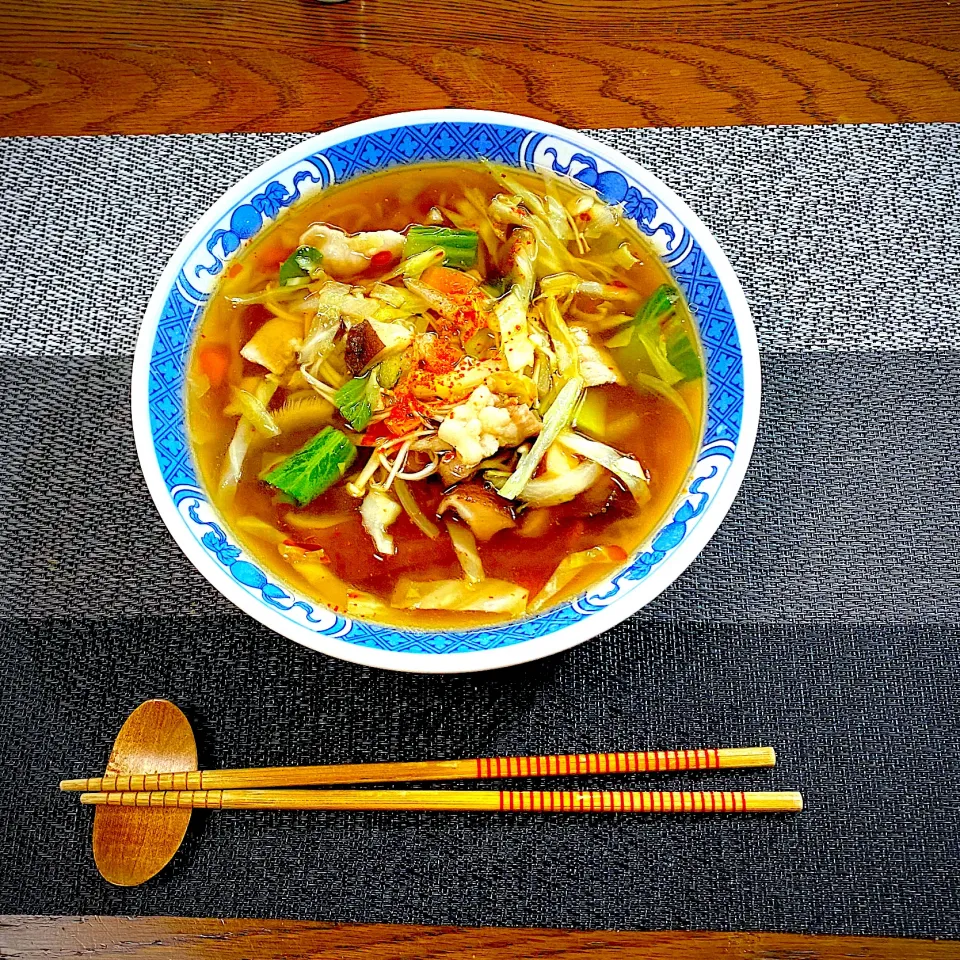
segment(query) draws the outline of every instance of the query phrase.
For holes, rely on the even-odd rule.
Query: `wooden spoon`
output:
[[[153,877],[169,863],[183,841],[191,816],[191,809],[125,808],[102,806],[96,809],[93,833],[93,849],[96,866],[104,879],[117,886],[135,886]],[[188,720],[179,708],[167,700],[155,699],[141,704],[124,723],[114,743],[106,768],[106,774],[142,774],[175,772],[198,769],[196,740]]]

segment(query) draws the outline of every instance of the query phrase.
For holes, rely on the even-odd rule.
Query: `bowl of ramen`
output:
[[[161,516],[187,557],[230,601],[274,631],[323,653],[372,666],[426,672],[463,672],[522,663],[571,647],[617,624],[657,596],[687,567],[720,524],[744,477],[758,423],[760,380],[756,338],[748,308],[732,268],[705,226],[666,185],[617,151],[562,127],[507,114],[445,109],[380,117],[307,139],[247,175],[206,211],[178,248],[156,286],[139,335],[132,389],[134,430],[144,475]]]

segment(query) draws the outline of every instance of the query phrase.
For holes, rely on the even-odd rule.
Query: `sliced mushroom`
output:
[[[439,516],[449,509],[454,511],[471,529],[477,539],[481,541],[486,541],[499,531],[515,527],[515,521],[507,504],[492,491],[478,483],[464,483],[457,487],[443,498],[437,512]]]
[[[372,360],[384,349],[384,344],[368,320],[364,320],[350,328],[346,337],[345,360],[347,367],[354,376],[358,376],[368,364]]]
[[[411,451],[417,451],[443,453],[451,451],[450,444],[442,440],[435,433],[418,439],[411,444]]]
[[[441,479],[446,487],[471,479],[475,476],[479,468],[479,463],[469,464],[460,455],[453,451],[449,451],[440,459],[439,472]]]

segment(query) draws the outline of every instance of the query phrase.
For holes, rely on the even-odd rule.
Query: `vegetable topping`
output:
[[[623,212],[581,186],[486,165],[487,192],[470,183],[452,191],[426,192],[412,201],[420,220],[404,229],[348,230],[326,221],[282,233],[286,243],[269,247],[269,276],[256,284],[243,260],[223,281],[222,301],[231,313],[225,331],[197,346],[192,394],[233,431],[218,453],[218,495],[244,507],[235,527],[291,570],[322,602],[352,615],[384,618],[388,611],[454,611],[494,619],[536,613],[622,564],[637,541],[611,534],[670,501],[648,464],[656,443],[635,441],[641,429],[657,431],[649,409],[671,417],[695,442],[703,363],[696,331],[685,301],[640,237],[625,224]],[[403,224],[395,204],[377,195],[369,204],[343,208],[369,226]],[[369,576],[358,587],[350,574],[358,536],[384,572],[384,588]],[[242,492],[251,481],[276,511],[276,524]],[[537,560],[517,562],[521,547]]]

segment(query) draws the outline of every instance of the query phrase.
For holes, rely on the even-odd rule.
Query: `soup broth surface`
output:
[[[406,584],[465,580],[470,573],[456,550],[447,526],[469,531],[486,580],[522,587],[529,605],[550,583],[563,559],[599,548],[598,559],[580,566],[536,610],[547,608],[611,574],[656,527],[686,482],[701,433],[705,398],[701,347],[690,313],[666,268],[630,222],[571,181],[470,163],[408,166],[350,181],[297,203],[231,260],[203,315],[191,354],[187,390],[188,429],[203,485],[232,533],[257,561],[302,594],[354,616],[406,626],[440,628],[498,622],[530,611],[513,604],[509,610],[427,609],[395,602]],[[471,397],[455,397],[432,407],[402,392],[415,371],[448,346],[454,355],[435,361],[456,371],[499,358],[496,306],[522,285],[521,240],[533,201],[516,203],[503,223],[488,214],[496,197],[518,198],[516,183],[541,200],[549,195],[557,233],[582,231],[581,236],[536,243],[536,284],[524,306],[531,317],[529,334],[542,330],[551,277],[562,276],[552,297],[566,327],[600,349],[621,382],[590,384],[578,414],[563,427],[628,459],[643,470],[644,497],[635,496],[620,475],[600,464],[597,480],[567,501],[541,507],[498,495],[497,488],[536,443],[537,433],[497,450],[461,484],[484,491],[506,517],[504,528],[484,539],[455,507],[437,511],[454,484],[437,472],[405,483],[436,535],[426,535],[404,507],[385,529],[395,552],[378,549],[360,513],[363,498],[350,489],[378,448],[422,428],[435,450],[408,450],[401,476],[430,470],[434,459],[452,461],[461,448],[442,449],[442,415]],[[409,364],[394,389],[380,388],[371,423],[352,427],[327,399],[349,381],[367,376],[389,384],[380,367],[355,373],[345,364],[357,318],[341,320],[333,353],[312,369],[322,393],[302,373],[300,348],[317,328],[315,302],[324,284],[343,283],[368,300],[377,283],[405,292],[430,278],[444,286],[450,274],[426,272],[408,288],[402,275],[381,279],[410,259],[406,252],[366,250],[364,268],[338,277],[329,230],[316,276],[296,266],[292,294],[281,287],[277,276],[317,223],[339,229],[349,238],[377,230],[403,233],[407,253],[411,224],[478,233],[476,262],[468,267],[434,265],[467,276],[473,305],[461,324],[430,310],[393,322],[409,328],[419,351],[411,362],[411,347],[395,361]],[[343,478],[302,506],[264,478],[329,425],[342,433],[357,451]],[[542,336],[547,352],[534,345],[534,363],[518,371],[523,386],[500,402],[513,412],[523,404],[541,430],[566,381],[556,337]],[[276,374],[240,353],[260,329],[277,318],[286,318],[296,335],[288,367]],[[567,475],[594,460],[555,441],[549,458],[540,460],[531,479]],[[664,316],[647,324],[647,346],[639,338],[642,312],[666,289],[672,299]],[[282,427],[275,435],[248,424],[250,396]],[[245,422],[247,441],[238,475],[228,484],[232,445]],[[542,261],[554,243],[582,269],[557,270]],[[400,499],[383,466],[369,480],[393,503]],[[482,328],[465,345],[466,323]],[[403,446],[395,443],[385,455],[389,464]],[[572,369],[590,370],[582,356]]]

